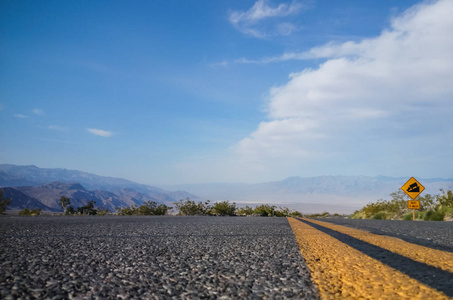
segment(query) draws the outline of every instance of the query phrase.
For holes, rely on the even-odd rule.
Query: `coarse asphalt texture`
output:
[[[293,233],[286,218],[223,217],[141,216],[76,216],[72,217],[58,216],[39,216],[33,217],[7,216],[0,218],[0,299],[11,299],[117,299],[319,299],[319,293],[312,281],[299,249]]]

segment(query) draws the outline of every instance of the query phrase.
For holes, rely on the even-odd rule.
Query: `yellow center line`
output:
[[[364,241],[382,248],[409,258],[413,260],[427,264],[441,269],[453,273],[453,253],[438,250],[410,243],[394,237],[385,236],[373,234],[365,231],[321,221],[311,219],[308,221],[319,225],[351,236],[360,240]]]
[[[318,288],[323,299],[443,299],[449,299],[446,295],[376,260],[334,238],[329,235],[293,218],[288,219],[297,240],[302,254],[311,272],[312,277]]]

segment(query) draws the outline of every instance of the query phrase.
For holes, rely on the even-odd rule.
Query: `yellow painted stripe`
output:
[[[394,237],[385,236],[373,234],[365,231],[321,221],[311,219],[308,221],[351,236],[358,239],[380,247],[409,258],[441,269],[453,273],[453,253],[442,251],[410,243]]]
[[[446,295],[388,266],[341,242],[327,234],[293,218],[288,218],[289,222],[297,240],[302,254],[311,272],[312,277],[318,288],[323,299],[449,299]]]

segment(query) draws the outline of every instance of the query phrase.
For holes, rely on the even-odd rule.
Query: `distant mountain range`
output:
[[[86,205],[90,201],[95,201],[97,207],[102,208],[106,208],[111,211],[115,211],[116,208],[134,205],[140,206],[144,201],[152,201],[161,202],[151,196],[137,192],[131,189],[124,189],[118,190],[114,193],[100,190],[90,191],[86,190],[83,186],[77,183],[69,183],[53,182],[46,185],[22,187],[17,187],[13,188],[9,187],[4,189],[4,196],[12,199],[12,203],[9,208],[11,209],[38,208],[49,211],[59,211],[60,207],[58,203],[62,196],[69,198],[73,207],[78,207]]]
[[[40,208],[46,211],[60,211],[58,201],[62,196],[69,197],[72,206],[77,207],[85,205],[90,201],[95,201],[97,206],[113,211],[118,207],[124,207],[134,205],[140,205],[147,201],[153,201],[171,206],[174,202],[187,197],[195,200],[199,197],[183,191],[170,191],[147,185],[140,184],[123,179],[100,176],[75,170],[39,168],[35,166],[21,166],[6,164],[0,164],[0,188],[4,188],[4,196],[12,199],[12,204],[8,206],[8,210],[17,210],[25,208]]]
[[[143,193],[149,193],[158,194],[167,192],[159,188],[147,185],[136,183],[125,179],[101,176],[96,175],[80,171],[55,168],[40,168],[32,165],[30,166],[21,166],[9,164],[0,164],[0,186],[16,187],[21,186],[33,186],[46,184],[56,181],[66,183],[78,183],[88,190],[103,190],[112,192],[120,188],[130,188]]]
[[[290,177],[280,181],[253,184],[239,183],[217,183],[174,185],[161,188],[137,183],[124,179],[100,176],[75,170],[39,168],[35,166],[20,166],[8,164],[0,164],[0,188],[5,188],[5,196],[13,198],[13,203],[8,209],[37,208],[53,211],[59,210],[58,201],[61,196],[69,197],[75,206],[85,205],[88,201],[95,200],[98,206],[113,210],[118,207],[123,207],[135,204],[140,205],[146,201],[154,201],[172,206],[177,200],[188,198],[197,201],[210,199],[212,202],[225,200],[234,201],[239,205],[253,205],[266,203],[278,206],[286,206],[307,213],[327,211],[332,212],[349,213],[379,199],[390,199],[389,195],[398,190],[410,177],[399,178],[380,176],[375,177],[359,176],[342,176]],[[438,178],[425,179],[417,178],[426,188],[422,195],[431,194],[435,195],[440,193],[438,189],[453,190],[453,178],[446,179]]]

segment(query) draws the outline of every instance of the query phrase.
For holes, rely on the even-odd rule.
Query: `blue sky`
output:
[[[292,176],[345,175],[440,177],[453,177],[453,34],[453,1],[298,1],[21,1],[5,0],[0,3],[0,162],[41,167],[76,169],[101,175],[121,177],[148,184],[171,184],[213,182],[257,182],[277,180]]]

